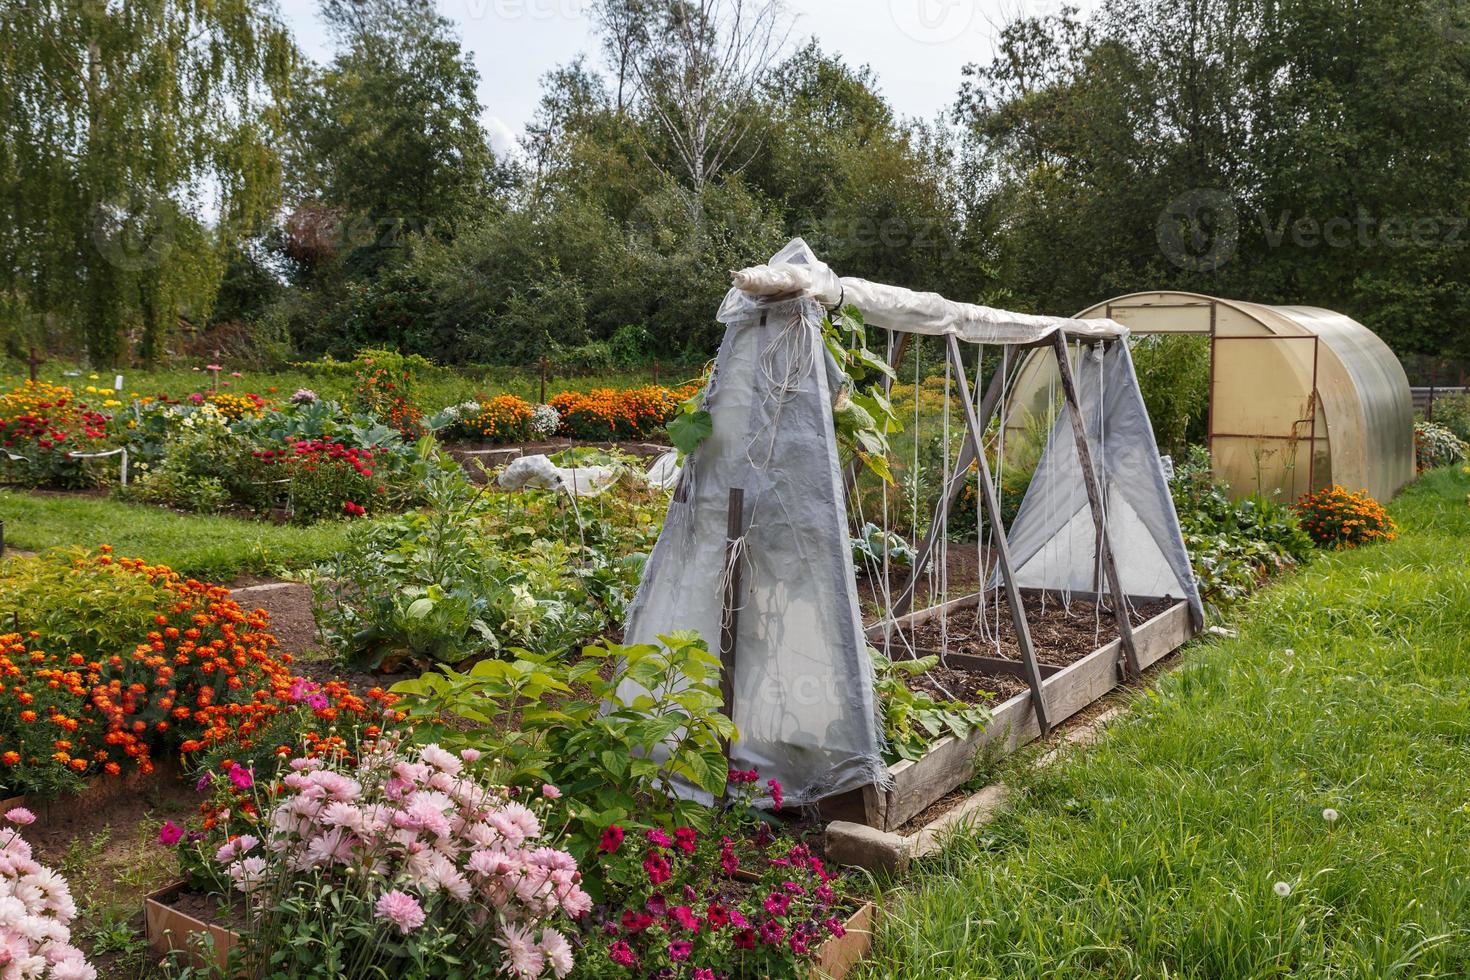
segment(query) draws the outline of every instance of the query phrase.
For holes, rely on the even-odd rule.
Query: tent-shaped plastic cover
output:
[[[1129,597],[1188,598],[1197,629],[1203,622],[1203,610],[1160,458],[1126,342],[1087,349],[1076,370],[1076,385],[1094,468],[1102,488],[1106,528],[1122,590]],[[1102,592],[1102,572],[1096,542],[1096,531],[1070,415],[1062,410],[1053,426],[1042,456],[1009,533],[1018,586],[1068,592]]]
[[[873,685],[852,568],[843,484],[831,412],[839,374],[820,337],[821,306],[809,296],[786,301],[746,304],[728,302],[720,317],[728,325],[703,405],[713,416],[713,434],[688,458],[628,617],[627,642],[648,643],[675,630],[696,630],[714,649],[721,634],[726,566],[727,510],[730,489],[744,490],[746,531],[738,546],[742,572],[735,649],[733,719],[740,735],[731,748],[732,764],[781,781],[787,800],[800,804],[885,779]],[[618,695],[627,699],[639,693],[632,685]]]

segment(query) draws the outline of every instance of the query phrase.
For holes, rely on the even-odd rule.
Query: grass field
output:
[[[1012,769],[1017,804],[1000,821],[955,845],[894,894],[865,977],[1312,978],[1464,977],[1470,972],[1470,477],[1451,469],[1430,474],[1393,504],[1403,534],[1393,544],[1323,557],[1309,569],[1262,592],[1235,616],[1240,638],[1202,643],[1095,748],[1041,771]]]
[[[8,547],[32,551],[58,547],[112,545],[118,554],[168,565],[182,574],[216,582],[227,582],[243,574],[300,568],[325,559],[340,549],[348,524],[344,522],[327,522],[308,527],[285,526],[225,517],[180,514],[154,506],[76,495],[37,495],[0,490],[0,514]]]

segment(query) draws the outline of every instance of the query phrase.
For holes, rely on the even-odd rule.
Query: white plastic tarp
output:
[[[1113,343],[1104,350],[1086,347],[1074,374],[1094,465],[1104,491],[1106,526],[1124,594],[1189,600],[1197,626],[1203,623],[1203,611],[1166,478],[1126,343]],[[1105,591],[1095,544],[1095,527],[1069,413],[1063,405],[1008,536],[1019,586],[1076,592]]]
[[[810,296],[826,307],[853,305],[861,311],[866,322],[880,328],[933,336],[953,335],[968,343],[1033,344],[1043,342],[1060,329],[1073,338],[1109,340],[1127,335],[1126,328],[1109,319],[1078,319],[1024,314],[949,300],[935,293],[919,292],[855,278],[840,278],[814,255],[803,239],[793,239],[766,264],[731,273],[735,289],[728,295],[719,317],[725,323],[760,307],[762,301],[777,296]]]
[[[831,412],[838,373],[820,338],[821,307],[806,297],[738,310],[728,324],[704,402],[713,417],[713,434],[685,461],[661,536],[653,550],[628,617],[627,642],[646,643],[674,630],[696,630],[716,652],[721,634],[729,490],[744,490],[746,531],[740,553],[743,569],[736,639],[733,717],[740,736],[731,748],[732,764],[781,781],[788,801],[799,804],[887,779],[880,748],[881,730],[851,564],[844,488]],[[631,684],[618,695],[626,700],[640,692]]]

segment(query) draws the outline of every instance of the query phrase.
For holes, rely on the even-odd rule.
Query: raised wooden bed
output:
[[[842,980],[855,965],[867,955],[871,948],[873,928],[877,911],[875,903],[866,902],[844,922],[845,935],[828,939],[819,949],[818,958],[810,973],[810,980]]]
[[[147,895],[144,901],[145,934],[151,951],[161,957],[175,950],[184,951],[191,964],[202,969],[215,965],[222,973],[227,970],[230,951],[240,940],[239,933],[198,919],[175,908],[168,900],[186,888],[185,882],[178,881]],[[204,934],[213,938],[213,950],[199,940]]]
[[[977,755],[982,748],[994,742],[1006,754],[1037,738],[1040,733],[1029,689],[995,706],[990,724],[963,740],[952,736],[937,741],[922,759],[912,762],[904,760],[889,766],[890,785],[884,788],[873,785],[824,801],[821,812],[826,819],[851,821],[886,831],[894,831],[973,776]],[[1048,717],[1054,727],[1120,685],[1120,640],[1114,640],[1065,668],[1042,667],[1042,686]],[[1133,629],[1140,670],[1148,668],[1195,636],[1187,601],[1181,600]],[[978,596],[968,596],[910,614],[898,621],[898,626],[913,625],[976,601]],[[878,641],[893,624],[880,624],[869,629],[869,638]]]

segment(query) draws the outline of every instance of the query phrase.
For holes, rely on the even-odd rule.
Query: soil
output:
[[[1057,599],[1031,595],[1022,600],[1038,663],[1062,667],[1076,662],[1117,638],[1118,633],[1111,610],[1105,607],[1099,614],[1094,603],[1075,598],[1067,608]],[[974,606],[953,611],[942,620],[936,617],[903,632],[915,649],[936,652],[947,647],[947,652],[1020,660],[1007,600],[991,592],[983,618]],[[1169,599],[1134,603],[1130,611],[1130,623],[1136,627],[1173,605]]]
[[[222,896],[199,893],[183,889],[163,899],[163,903],[176,910],[197,920],[226,929],[238,931],[249,925],[248,905],[242,895],[230,895],[228,903],[222,902]]]
[[[258,577],[248,585],[232,587],[232,598],[246,609],[264,609],[270,616],[270,632],[276,637],[284,651],[308,658],[325,655],[327,651],[319,644],[312,612],[312,597],[310,588],[303,583],[288,583]]]
[[[959,700],[974,705],[995,706],[1029,689],[1025,681],[1013,676],[950,668],[942,665],[905,680],[911,691],[927,694],[939,700]]]
[[[946,563],[947,595],[954,597],[979,591],[981,576],[981,559],[975,542],[950,542],[945,550]],[[880,620],[886,607],[880,574],[876,575],[861,566],[856,575],[860,605],[866,621],[870,623]],[[887,596],[896,601],[908,584],[912,570],[889,565]],[[919,610],[933,604],[936,588],[931,588],[931,576],[927,571],[921,578],[916,589],[912,609]],[[988,571],[994,561],[990,555],[985,555],[984,566]],[[933,576],[934,585],[938,586],[939,578]]]
[[[199,795],[162,767],[155,777],[124,778],[114,787],[104,783],[97,791],[48,803],[29,803],[39,819],[23,832],[41,862],[65,875],[82,912],[72,925],[72,941],[84,950],[102,978],[140,976],[144,961],[137,955],[117,950],[93,956],[89,939],[93,929],[124,921],[142,935],[142,898],[177,877],[178,867],[173,850],[157,843],[157,830],[166,818],[182,826],[197,810]]]

